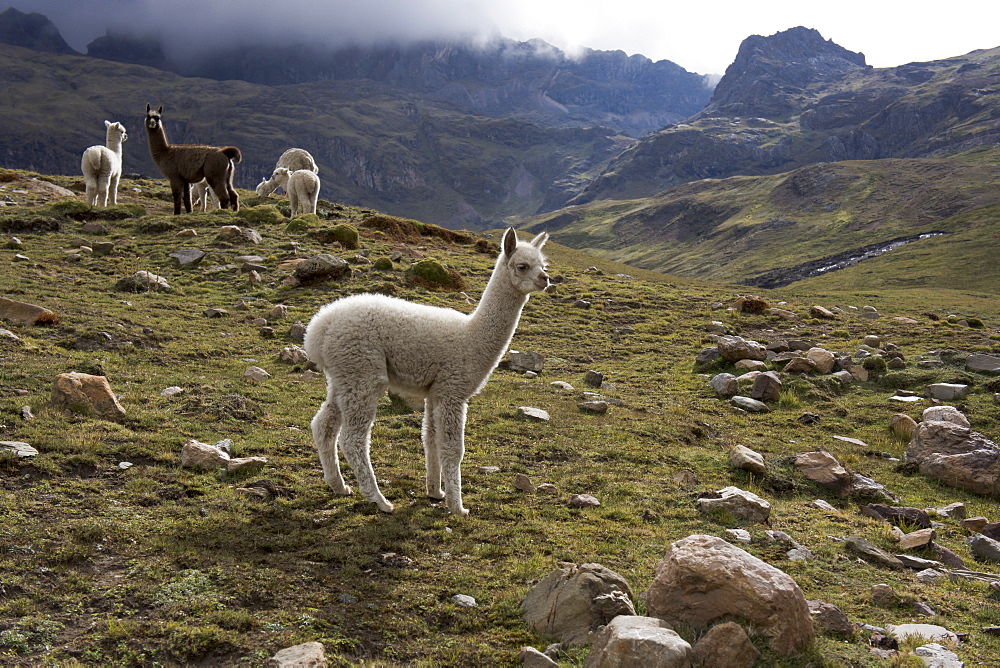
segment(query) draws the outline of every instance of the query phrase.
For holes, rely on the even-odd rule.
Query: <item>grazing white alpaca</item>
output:
[[[542,233],[529,242],[519,242],[512,227],[503,236],[502,251],[477,308],[470,314],[374,294],[362,294],[342,298],[321,308],[308,325],[304,345],[308,357],[327,375],[327,397],[310,424],[327,483],[336,493],[351,494],[351,488],[345,484],[338,462],[338,445],[353,470],[361,493],[385,512],[393,512],[394,506],[380,493],[370,459],[370,434],[378,401],[387,390],[424,399],[422,438],[426,460],[426,488],[428,497],[445,500],[449,510],[456,515],[468,514],[462,503],[460,464],[464,455],[464,431],[468,400],[480,391],[508,347],[530,293],[548,288],[546,261],[541,249],[549,235]]]
[[[283,188],[288,195],[291,211],[291,217],[306,213],[316,213],[320,184],[320,180],[317,174],[309,170],[304,169],[292,171],[282,167],[275,169],[270,179],[263,181],[257,187],[256,191],[259,196],[266,196],[279,187]]]
[[[83,154],[81,164],[86,190],[85,195],[86,203],[91,206],[107,206],[109,197],[112,205],[117,205],[117,192],[122,170],[122,143],[128,138],[123,124],[105,120],[106,130],[106,146],[95,145],[86,149]]]
[[[208,185],[207,180],[203,180],[191,185],[192,209],[200,209],[207,212],[209,199],[214,204],[215,208],[220,208],[220,202],[218,198]]]
[[[289,148],[279,158],[276,164],[275,171],[281,168],[283,168],[290,172],[300,170],[308,170],[318,175],[319,169],[310,153],[304,149],[298,148]],[[271,184],[275,173],[272,173],[271,180],[265,179],[257,186],[256,192],[258,196],[263,197],[269,196],[272,193],[279,187],[284,187],[283,184],[275,183]]]

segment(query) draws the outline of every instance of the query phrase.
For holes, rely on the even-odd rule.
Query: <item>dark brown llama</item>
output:
[[[240,163],[242,158],[240,150],[234,146],[220,147],[201,145],[169,145],[161,120],[162,105],[154,112],[147,102],[145,125],[149,142],[150,155],[163,175],[170,181],[174,206],[174,215],[180,215],[182,200],[186,214],[192,212],[190,184],[206,179],[212,190],[218,198],[221,209],[231,208],[238,212],[239,204],[238,194],[233,187],[234,163]]]

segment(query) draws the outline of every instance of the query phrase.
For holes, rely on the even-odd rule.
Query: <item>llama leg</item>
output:
[[[375,502],[383,512],[390,513],[394,512],[394,506],[380,492],[370,458],[370,437],[378,400],[385,391],[386,383],[382,382],[378,387],[378,391],[371,391],[355,388],[341,392],[338,398],[338,403],[343,419],[340,434],[339,445],[354,473],[359,489],[366,499]]]
[[[439,500],[445,497],[441,487],[441,471],[440,454],[434,426],[434,404],[432,399],[426,398],[425,403],[422,431],[422,440],[425,454],[426,470],[426,488],[428,497]]]
[[[464,456],[464,432],[467,406],[467,402],[462,400],[439,400],[436,404],[434,412],[434,425],[437,438],[440,461],[443,477],[446,505],[453,514],[463,516],[468,514],[462,503],[461,476],[461,462]]]
[[[226,172],[226,191],[228,195],[230,206],[234,212],[239,210],[239,196],[233,186],[233,180],[235,172],[235,166],[231,159]]]
[[[341,415],[333,397],[332,392],[328,392],[328,397],[312,420],[311,426],[314,442],[317,448],[324,473],[324,479],[331,488],[339,494],[348,495],[352,493],[351,488],[345,483],[339,466],[337,440],[341,425]]]
[[[191,195],[190,184],[185,180],[182,187],[182,195],[185,212],[189,214],[192,213]]]
[[[171,179],[170,185],[171,185],[172,196],[174,207],[174,215],[180,215],[181,211],[182,192],[186,186],[186,182],[178,179]]]

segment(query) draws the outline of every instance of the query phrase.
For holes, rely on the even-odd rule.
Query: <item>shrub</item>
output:
[[[394,265],[391,259],[387,257],[379,257],[374,261],[373,265],[373,269],[380,271],[385,271],[392,270]]]
[[[321,243],[328,244],[338,242],[346,249],[353,250],[359,248],[359,235],[357,229],[351,225],[343,224],[339,224],[331,228],[324,228],[311,233],[310,236]]]
[[[446,267],[437,260],[432,258],[425,258],[411,267],[407,272],[409,279],[416,284],[429,289],[453,291],[460,291],[466,288],[464,281],[456,271]]]

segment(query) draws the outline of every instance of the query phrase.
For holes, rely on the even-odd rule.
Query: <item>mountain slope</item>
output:
[[[688,120],[646,137],[619,156],[570,205],[603,199],[649,196],[674,185],[705,178],[721,178],[741,174],[775,174],[816,162],[970,154],[994,149],[1000,132],[1000,47],[927,63],[914,63],[894,68],[873,69],[864,65],[863,55],[850,52],[822,39],[813,29],[797,28],[768,37],[753,36],[744,41],[736,60],[723,77],[706,109]]]
[[[878,288],[890,285],[913,287],[948,287],[1000,294],[1000,282],[995,266],[995,248],[1000,239],[1000,166],[937,158],[842,162],[807,166],[784,174],[703,180],[671,188],[651,198],[603,201],[568,208],[532,219],[526,228],[536,232],[547,230],[561,243],[644,268],[703,279],[763,285],[782,285],[808,278],[808,261],[825,267],[868,246],[940,231],[946,234],[917,241],[875,259],[867,259],[848,272],[832,271],[807,281],[813,288]],[[899,259],[918,255],[922,259],[903,265]]]
[[[534,214],[547,200],[562,201],[630,140],[603,128],[549,128],[522,120],[475,117],[448,104],[368,81],[326,81],[284,86],[265,86],[239,82],[187,78],[154,69],[79,56],[51,54],[0,44],[0,58],[12,64],[0,70],[0,164],[46,173],[79,174],[79,157],[87,146],[104,142],[104,119],[122,121],[130,133],[124,147],[124,171],[159,176],[149,156],[141,124],[146,102],[163,106],[166,131],[172,143],[232,144],[242,148],[244,160],[237,168],[237,184],[250,189],[271,173],[278,156],[292,145],[311,151],[321,168],[323,198],[367,206],[452,227],[483,228],[507,217]]]

